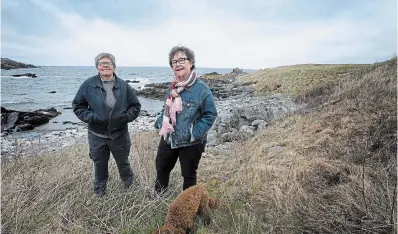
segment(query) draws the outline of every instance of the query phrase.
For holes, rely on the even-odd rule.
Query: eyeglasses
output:
[[[112,66],[114,65],[110,62],[99,62],[98,65],[101,66]]]
[[[176,66],[178,61],[179,64],[184,64],[185,62],[185,60],[190,60],[187,58],[180,58],[177,60],[173,60],[171,61],[172,65],[172,66]]]

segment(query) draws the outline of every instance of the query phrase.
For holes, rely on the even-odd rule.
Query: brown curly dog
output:
[[[152,233],[157,234],[185,234],[185,232],[193,229],[196,214],[202,215],[209,223],[210,219],[210,212],[209,208],[214,209],[218,209],[220,205],[220,200],[218,199],[209,197],[208,191],[203,184],[201,184],[190,187],[181,193],[171,204],[167,215],[165,221],[165,225]]]

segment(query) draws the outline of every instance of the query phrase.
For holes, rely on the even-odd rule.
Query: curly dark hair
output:
[[[191,69],[194,70],[195,68],[195,56],[194,52],[190,49],[184,46],[175,46],[170,50],[169,55],[169,64],[172,69],[172,60],[175,54],[179,52],[181,52],[185,54],[192,65]]]

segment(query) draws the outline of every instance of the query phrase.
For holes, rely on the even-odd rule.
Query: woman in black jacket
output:
[[[127,83],[123,80],[117,77],[114,71],[116,66],[114,56],[108,53],[101,53],[95,57],[95,64],[98,71],[98,75],[88,78],[80,87],[72,103],[75,115],[82,121],[88,124],[88,136],[90,151],[90,155],[94,164],[94,192],[98,195],[103,195],[106,189],[106,185],[108,178],[108,163],[111,151],[116,162],[120,176],[126,187],[130,187],[133,181],[133,174],[128,157],[130,152],[131,142],[128,130],[128,122],[131,122],[137,118],[141,109],[141,105],[136,95],[136,91]]]

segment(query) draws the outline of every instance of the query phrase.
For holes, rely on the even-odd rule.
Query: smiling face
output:
[[[188,60],[186,55],[182,52],[177,52],[174,56],[172,60],[172,67],[177,81],[185,81],[189,76],[191,72],[191,68],[192,66],[191,61]]]
[[[100,75],[105,78],[113,77],[114,69],[114,67],[110,59],[108,58],[103,58],[99,60],[97,69]]]

